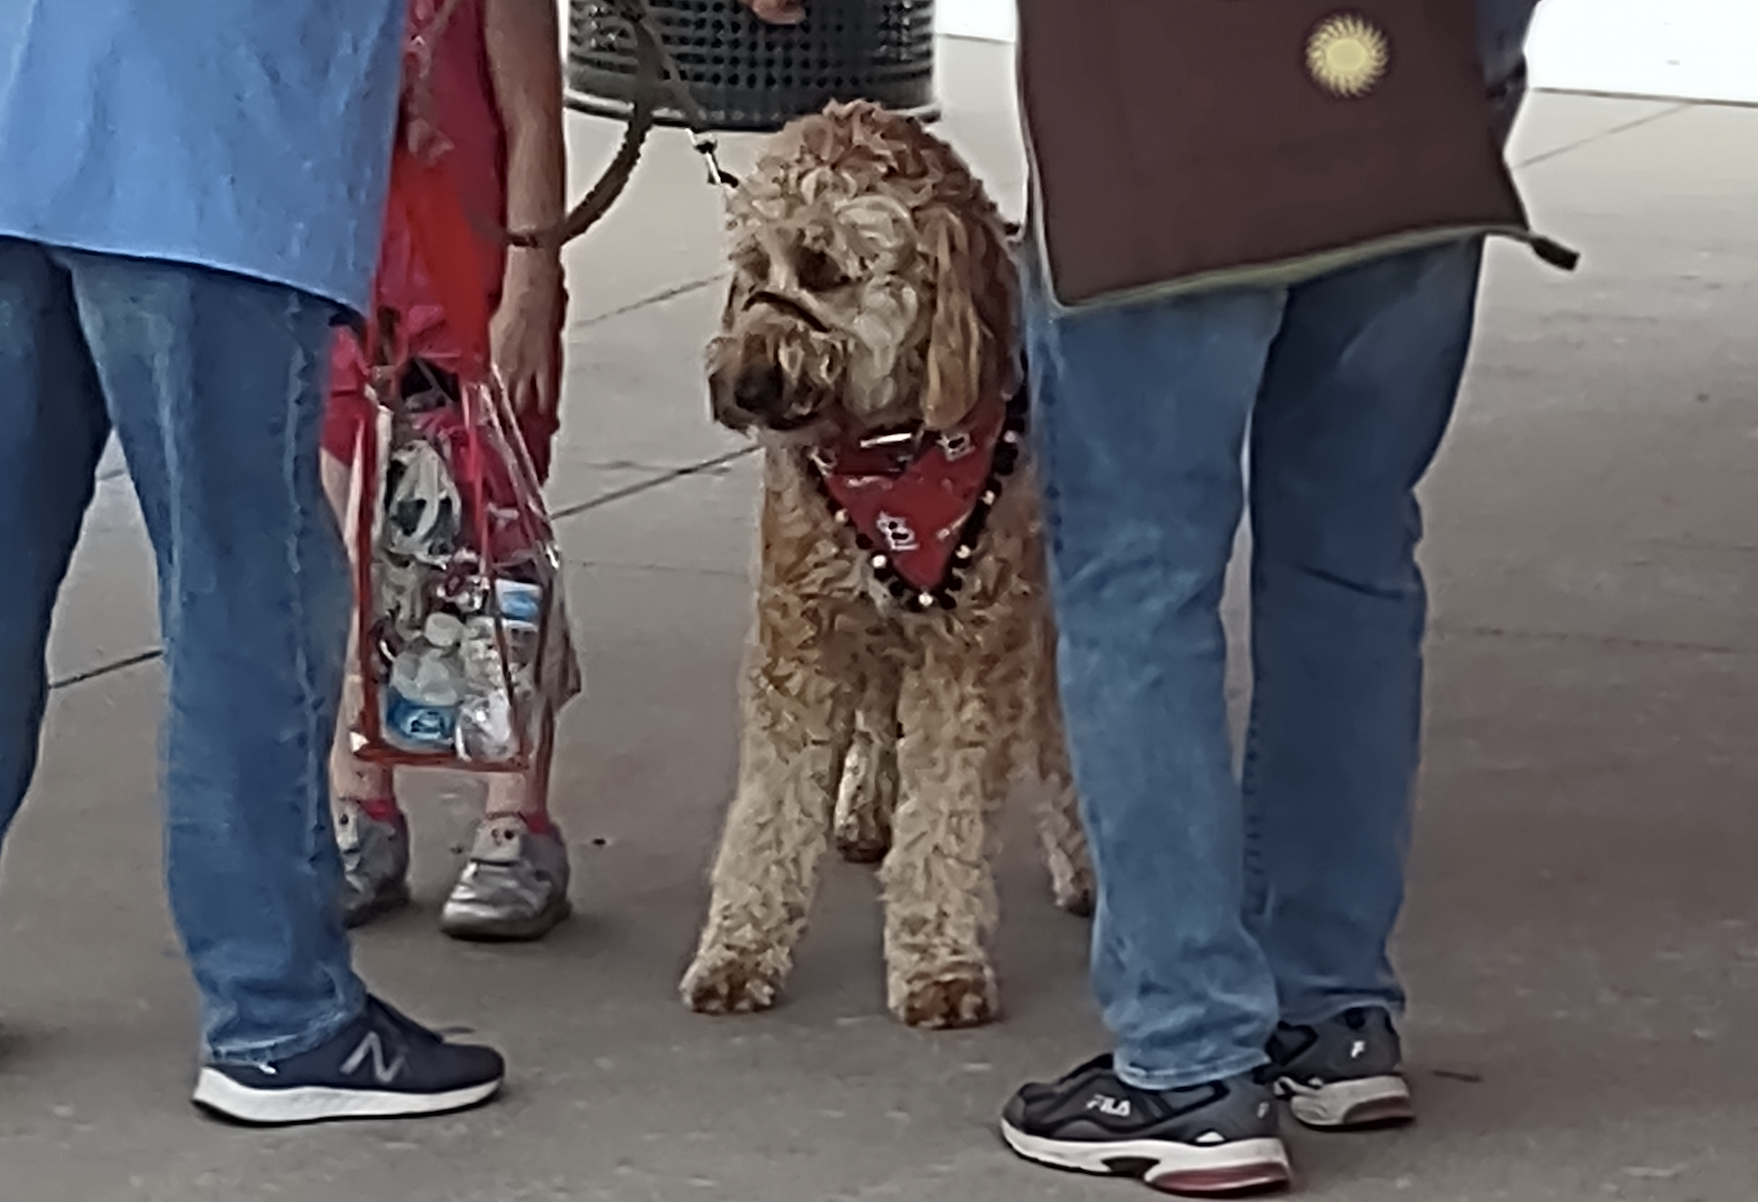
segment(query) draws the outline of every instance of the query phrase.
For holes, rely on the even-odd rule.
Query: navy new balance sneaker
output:
[[[1048,1166],[1096,1174],[1134,1177],[1163,1192],[1193,1196],[1233,1195],[1283,1188],[1290,1180],[1289,1159],[1278,1133],[1278,1110],[1270,1085],[1256,1073],[1181,1089],[1159,1091],[1136,1088],[1117,1077],[1108,1054],[1080,1066],[1055,1083],[1025,1085],[1004,1109],[1001,1128],[1005,1141],[1021,1157]]]
[[[216,1063],[201,1067],[194,1095],[195,1104],[223,1118],[252,1125],[286,1125],[336,1120],[435,1115],[469,1108],[490,1100],[500,1087],[505,1073],[502,1057],[491,1048],[451,1043],[375,998],[370,998],[361,1015],[326,1043],[310,1051],[273,1063]]]

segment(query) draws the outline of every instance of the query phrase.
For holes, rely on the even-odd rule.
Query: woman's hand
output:
[[[545,278],[505,290],[501,304],[490,321],[490,349],[492,366],[515,412],[555,416],[559,403],[561,336],[564,295],[558,270],[555,274],[537,273]]]
[[[560,222],[565,211],[566,156],[563,127],[562,75],[558,51],[558,7],[553,0],[487,0],[482,19],[494,99],[505,133],[505,225],[512,230],[546,230]],[[554,249],[511,247],[507,252],[499,307],[489,323],[491,363],[515,412],[553,417],[559,405],[562,326],[566,302],[560,254]]]
[[[803,21],[806,15],[805,0],[740,0],[759,18],[772,24],[785,25],[797,24]]]

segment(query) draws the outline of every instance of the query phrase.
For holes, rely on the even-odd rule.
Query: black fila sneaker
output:
[[[1026,1085],[1006,1104],[1001,1125],[1003,1138],[1017,1154],[1036,1163],[1074,1171],[1137,1178],[1164,1192],[1193,1196],[1235,1195],[1282,1188],[1291,1181],[1287,1153],[1278,1133],[1278,1109],[1271,1086],[1256,1073],[1175,1090],[1158,1091],[1135,1088],[1116,1076],[1110,1055],[1083,1064],[1055,1083]]]
[[[1402,1125],[1414,1120],[1415,1114],[1408,1085],[1401,1071],[1401,1044],[1390,1015],[1382,1008],[1362,1006],[1312,1026],[1281,1025],[1269,1043],[1278,1094],[1287,1099],[1293,1116],[1308,1127],[1327,1130],[1354,1130]]]
[[[310,1051],[273,1063],[214,1063],[200,1069],[194,1103],[220,1117],[251,1125],[286,1125],[333,1120],[402,1117],[448,1113],[481,1104],[498,1092],[505,1072],[501,1055],[489,1048],[451,1043],[376,999],[369,999],[362,1014],[327,1042]]]

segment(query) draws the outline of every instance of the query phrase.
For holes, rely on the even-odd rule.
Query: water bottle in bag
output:
[[[453,614],[437,613],[428,616],[421,637],[415,640],[394,660],[384,702],[383,735],[389,743],[411,753],[447,753],[454,749],[462,692],[462,683],[458,649],[464,626]]]
[[[513,701],[508,692],[495,621],[492,617],[482,616],[471,619],[465,626],[461,645],[462,685],[457,730],[459,747],[466,759],[490,762],[504,761],[513,757],[519,749]]]

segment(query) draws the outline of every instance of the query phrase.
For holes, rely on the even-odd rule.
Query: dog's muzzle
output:
[[[798,431],[811,424],[816,418],[815,406],[799,398],[789,386],[784,373],[776,365],[759,363],[743,366],[728,378],[717,380],[713,389],[714,417],[722,424],[734,430],[745,431],[755,428],[781,433]]]

